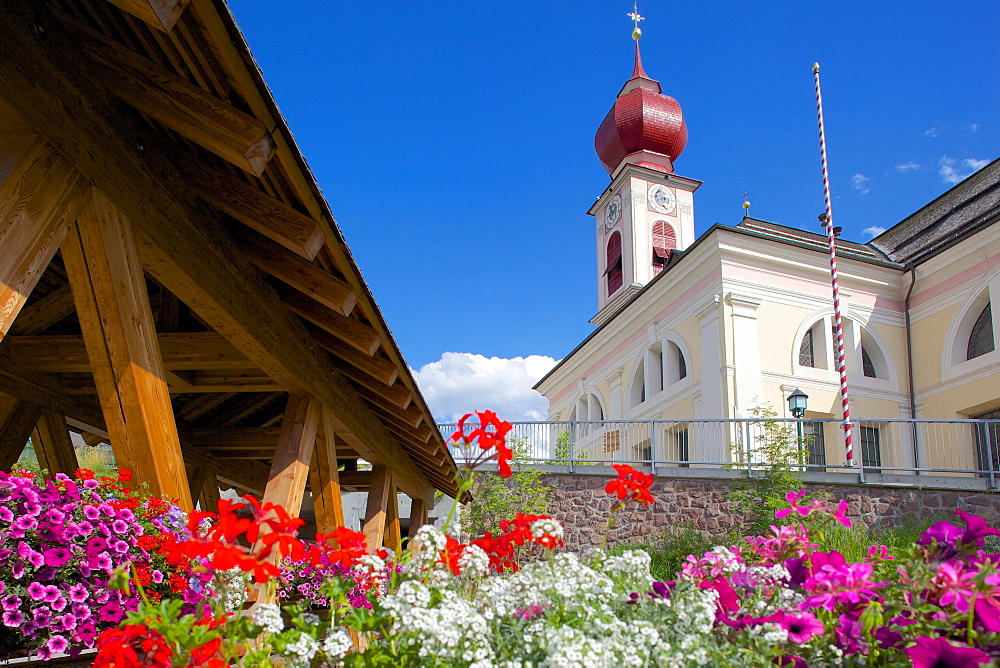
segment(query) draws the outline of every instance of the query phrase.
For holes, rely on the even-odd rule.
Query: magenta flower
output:
[[[14,516],[13,512],[5,506],[0,506],[0,520],[8,523],[14,520]]]
[[[17,628],[24,622],[25,618],[23,614],[18,610],[10,610],[3,613],[2,618],[3,625],[13,628]]]
[[[966,544],[972,544],[978,547],[983,547],[985,536],[1000,536],[1000,530],[994,529],[986,526],[986,520],[981,517],[965,512],[960,509],[956,509],[956,514],[958,514],[965,523],[967,527],[961,538],[961,543]]]
[[[813,638],[825,632],[825,626],[815,616],[807,612],[799,614],[787,614],[778,622],[780,626],[788,631],[788,638],[791,642],[800,643],[807,642]]]
[[[60,597],[56,597],[50,604],[53,610],[58,611],[62,611],[68,604],[67,599]]]
[[[969,613],[970,605],[977,597],[974,589],[977,572],[965,570],[951,562],[942,562],[938,567],[938,571],[932,579],[931,583],[939,597],[938,601],[941,606],[952,605],[960,612],[965,614]]]
[[[65,520],[65,514],[59,510],[55,508],[51,508],[45,512],[45,518],[49,521],[56,524],[62,524]]]
[[[835,520],[844,526],[850,528],[852,525],[851,521],[846,515],[848,504],[846,500],[841,500],[837,509],[833,515]]]
[[[914,668],[976,668],[985,663],[989,663],[991,659],[985,652],[966,645],[952,643],[942,637],[936,638],[922,637],[917,639],[915,645],[906,649],[906,653],[913,662]]]
[[[110,622],[116,624],[120,621],[124,613],[122,607],[118,604],[112,601],[105,604],[98,609],[98,614],[101,621],[106,622]]]
[[[15,610],[21,606],[22,600],[17,596],[13,595],[9,595],[0,600],[0,606],[6,611],[10,611]]]
[[[27,586],[27,593],[32,600],[37,601],[41,600],[45,597],[46,586],[38,582],[33,582]]]
[[[85,587],[81,584],[77,584],[69,589],[69,597],[72,602],[77,603],[81,603],[89,597],[89,593]]]
[[[43,554],[44,558],[44,562],[46,565],[58,568],[67,563],[71,559],[72,554],[68,549],[62,548],[49,548]]]
[[[822,607],[832,612],[839,603],[852,608],[866,602],[877,595],[874,589],[886,586],[888,582],[874,583],[869,579],[873,572],[873,567],[869,564],[860,563],[835,566],[832,562],[815,569],[817,553],[814,557],[814,574],[803,583],[807,593],[814,594],[801,603],[802,610],[814,607]]]
[[[128,525],[124,520],[119,519],[112,521],[111,527],[114,532],[120,534],[125,533],[128,529]]]
[[[61,653],[67,649],[68,641],[62,635],[54,635],[49,640],[47,644],[49,650],[54,653]]]
[[[100,517],[100,510],[96,507],[88,505],[84,507],[83,511],[86,519],[92,521],[97,521]]]

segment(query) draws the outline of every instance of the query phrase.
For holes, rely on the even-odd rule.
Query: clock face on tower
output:
[[[622,216],[622,200],[620,195],[615,195],[607,206],[605,213],[605,225],[606,229],[610,230],[618,223]]]
[[[653,184],[649,186],[647,200],[650,209],[659,213],[669,215],[675,213],[677,204],[676,191],[661,184]]]

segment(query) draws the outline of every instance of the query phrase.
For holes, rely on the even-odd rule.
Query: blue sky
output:
[[[230,0],[230,5],[411,367],[441,364],[444,352],[481,354],[501,378],[508,359],[533,355],[560,359],[589,333],[596,303],[593,221],[584,213],[609,180],[593,150],[593,135],[632,69],[630,2],[366,2]],[[821,62],[835,220],[847,238],[866,241],[868,227],[889,227],[1000,153],[1000,57],[994,41],[1000,3],[972,0],[949,4],[925,2],[642,2],[644,69],[681,103],[689,129],[688,146],[676,163],[677,173],[704,181],[694,200],[697,233],[716,223],[738,223],[743,191],[749,191],[754,217],[817,231],[822,202],[811,64]]]

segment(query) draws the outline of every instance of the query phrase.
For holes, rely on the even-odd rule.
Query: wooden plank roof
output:
[[[312,393],[334,409],[342,453],[375,460],[398,469],[403,492],[427,498],[406,484],[408,470],[419,472],[436,488],[454,495],[455,464],[378,307],[226,4],[221,0],[13,0],[0,7],[5,37],[0,46],[0,114],[21,117],[133,220],[184,455],[223,463],[230,477],[253,487],[265,479],[288,391]],[[101,433],[101,412],[61,258],[55,256],[0,348],[0,381],[13,392],[44,398],[46,405],[67,415],[82,432]]]

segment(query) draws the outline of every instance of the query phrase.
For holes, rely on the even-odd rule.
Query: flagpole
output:
[[[846,460],[847,466],[854,466],[853,442],[851,425],[845,351],[839,291],[838,273],[836,263],[836,250],[828,170],[821,88],[820,83],[819,64],[815,62],[813,69],[815,86],[825,208],[823,223],[827,230],[829,250],[832,292],[834,305],[834,318],[837,360],[840,382]]]

